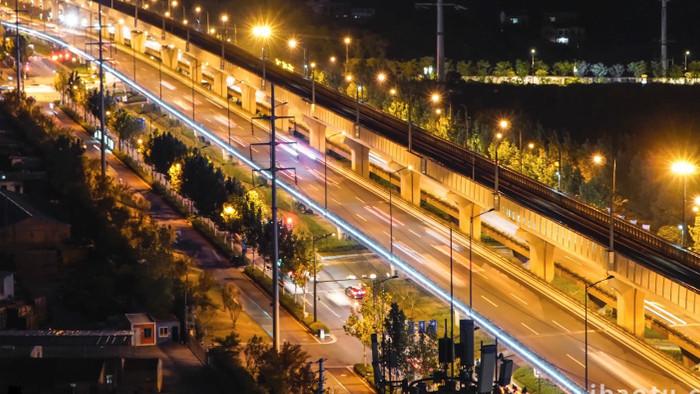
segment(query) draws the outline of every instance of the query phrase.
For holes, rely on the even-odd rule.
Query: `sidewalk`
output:
[[[176,249],[194,260],[198,267],[211,273],[218,284],[233,283],[240,291],[240,298],[244,311],[238,319],[235,330],[243,343],[254,335],[262,336],[266,341],[270,341],[272,332],[271,299],[266,293],[244,275],[241,269],[231,267],[229,261],[216,253],[216,248],[175,211],[141,179],[112,154],[107,154],[108,174],[118,182],[128,185],[135,194],[139,194],[151,203],[149,214],[160,223],[180,231],[182,241],[175,245]],[[315,361],[320,358],[333,359],[326,374],[326,385],[333,393],[363,393],[372,392],[365,382],[354,373],[350,364],[340,362],[345,353],[342,345],[339,349],[331,344],[335,341],[322,343],[312,335],[284,309],[280,307],[280,334],[283,341],[300,344],[310,356],[310,361]],[[56,109],[55,121],[61,126],[73,130],[76,136],[83,140],[90,157],[99,158],[99,142],[89,135],[62,111]],[[204,324],[211,329],[206,335],[207,340],[217,336],[224,336],[229,330],[215,328],[214,323],[226,323],[231,324],[226,313],[221,310],[216,320]],[[180,373],[164,373],[164,380],[168,376],[174,379]],[[172,365],[179,370],[180,363],[176,362]],[[220,302],[215,297],[214,302]]]

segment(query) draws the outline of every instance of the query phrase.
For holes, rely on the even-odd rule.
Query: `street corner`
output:
[[[336,336],[330,333],[326,333],[322,336],[310,334],[318,344],[325,344],[323,345],[333,344],[337,342],[337,340]]]

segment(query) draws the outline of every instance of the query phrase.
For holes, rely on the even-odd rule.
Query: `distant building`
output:
[[[0,271],[0,302],[13,299],[14,297],[14,275],[12,272],[8,272]]]
[[[162,318],[156,318],[144,313],[131,313],[125,315],[133,335],[131,344],[134,346],[152,346],[167,342],[179,340],[180,334],[180,322],[173,315]]]
[[[499,18],[502,25],[509,26],[513,28],[521,28],[523,29],[529,27],[530,23],[530,17],[527,12],[519,10],[511,10],[505,11],[505,10],[500,13]]]
[[[13,250],[33,248],[56,248],[60,246],[70,238],[71,225],[49,217],[27,202],[20,194],[5,190],[0,190],[0,250]]]
[[[571,12],[545,12],[543,16],[541,36],[546,40],[553,43],[564,45],[577,45],[585,41],[585,29],[577,24],[578,20],[578,14]]]

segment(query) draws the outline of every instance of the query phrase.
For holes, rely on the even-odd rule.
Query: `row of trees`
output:
[[[296,286],[303,288],[305,297],[309,274],[313,269],[313,259],[310,236],[296,233],[292,227],[280,221],[274,225],[269,217],[269,209],[256,189],[247,190],[238,179],[226,177],[220,169],[197,149],[189,149],[169,132],[161,133],[157,131],[143,142],[142,151],[145,162],[153,166],[155,170],[167,176],[174,191],[190,199],[201,215],[214,221],[220,229],[241,235],[244,245],[256,249],[268,264],[272,263],[273,247],[273,226],[278,226],[279,259],[277,263],[283,271],[288,273]],[[320,272],[320,265],[315,269]]]
[[[60,129],[35,106],[32,98],[17,97],[13,92],[4,94],[0,104],[0,111],[16,119],[41,151],[46,163],[47,177],[50,181],[52,197],[61,201],[60,210],[70,223],[74,242],[85,247],[86,254],[67,269],[61,288],[64,302],[90,318],[103,320],[107,316],[135,310],[144,310],[154,314],[177,313],[183,310],[183,298],[185,291],[184,277],[187,261],[174,255],[172,248],[174,235],[171,229],[158,225],[148,214],[149,203],[135,196],[128,187],[101,176],[99,162],[86,156],[81,142],[70,135],[70,131]],[[209,289],[191,284],[189,291],[196,304],[206,305],[210,302],[206,293]]]

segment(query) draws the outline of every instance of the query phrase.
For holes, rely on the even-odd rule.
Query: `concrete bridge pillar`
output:
[[[617,324],[637,336],[642,337],[644,334],[645,323],[644,308],[644,293],[636,288],[628,285],[618,280],[613,280],[614,288],[617,298]]]
[[[49,9],[50,13],[48,16],[50,17],[49,21],[50,20],[54,21],[58,19],[59,7],[59,1],[57,0],[50,0],[48,4],[50,8]]]
[[[216,94],[225,98],[227,93],[225,85],[225,80],[224,73],[220,70],[209,66],[209,70],[214,78],[212,85],[212,91]]]
[[[305,115],[303,115],[302,119],[304,123],[308,124],[309,130],[309,143],[311,147],[325,154],[326,139],[326,130],[327,126],[316,118]]]
[[[242,108],[250,113],[255,114],[257,109],[256,98],[257,89],[249,85],[243,84],[239,84],[241,91]]]
[[[146,45],[146,41],[148,34],[147,32],[138,30],[131,30],[131,44],[133,49],[137,52],[141,53],[141,54],[145,53]]]
[[[474,217],[473,224],[473,228],[475,236],[475,239],[480,239],[481,233],[481,216],[475,217],[485,211],[484,208],[470,201],[464,197],[453,192],[448,192],[447,199],[458,206],[458,218],[460,231],[468,235],[470,232],[470,221],[471,217]]]
[[[412,203],[413,205],[420,206],[420,186],[421,174],[415,171],[412,166],[405,167],[395,162],[390,162],[389,167],[394,171],[401,170],[396,173],[400,179],[400,184],[401,198]]]
[[[275,123],[277,128],[283,132],[288,133],[290,121],[289,123],[289,118],[285,118],[288,116],[289,108],[289,104],[279,101],[274,102],[275,108],[275,116],[280,118],[276,119]]]
[[[124,25],[123,23],[119,23],[119,21],[113,20],[112,20],[112,24],[114,29],[114,33],[113,40],[115,44],[124,44]]]
[[[186,70],[190,78],[190,79],[194,80],[197,85],[201,84],[202,77],[201,74],[201,67],[197,58],[192,55],[188,53],[182,53],[182,58],[187,61],[189,65]],[[176,65],[177,68],[177,62]]]
[[[173,45],[163,45],[160,50],[161,56],[162,61],[165,66],[171,69],[177,69],[178,57],[179,50]]]
[[[370,169],[369,156],[369,147],[366,146],[346,136],[345,137],[343,142],[350,148],[351,152],[351,169],[355,172],[366,178],[369,178]]]
[[[515,235],[528,241],[530,253],[530,271],[537,276],[543,279],[547,282],[551,282],[554,278],[554,259],[555,245],[552,244],[522,229],[518,229]]]

